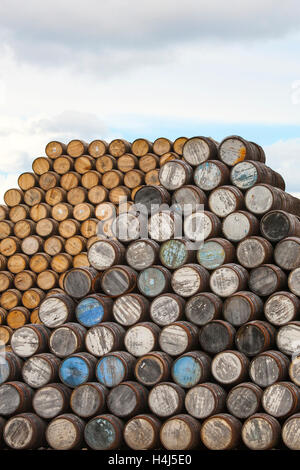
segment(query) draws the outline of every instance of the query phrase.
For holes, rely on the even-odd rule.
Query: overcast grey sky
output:
[[[148,0],[87,0],[83,3],[72,0],[0,0],[0,197],[8,187],[15,187],[18,175],[23,171],[30,170],[33,158],[43,155],[46,142],[55,139],[67,142],[72,138],[90,139],[124,137],[129,140],[142,136],[152,139],[162,136],[173,138],[180,136],[209,135],[219,140],[229,134],[237,133],[262,144],[266,151],[268,164],[282,173],[286,179],[288,192],[300,192],[300,52],[300,2],[296,0],[243,0],[223,0],[197,1],[187,0],[183,2]]]

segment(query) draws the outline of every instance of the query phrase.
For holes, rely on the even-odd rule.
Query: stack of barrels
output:
[[[0,435],[2,445],[15,449],[33,449],[49,447],[55,449],[160,449],[179,450],[200,449],[223,450],[240,448],[256,450],[284,448],[300,450],[300,201],[286,192],[283,178],[265,164],[265,154],[261,147],[238,136],[227,137],[220,144],[208,136],[188,138],[180,137],[174,142],[162,137],[152,143],[142,138],[131,143],[119,138],[108,144],[100,139],[89,144],[76,140],[66,145],[51,141],[46,147],[46,156],[33,160],[33,173],[24,173],[19,178],[20,189],[7,190],[4,197],[6,205],[0,206],[0,338],[3,350],[0,356]]]

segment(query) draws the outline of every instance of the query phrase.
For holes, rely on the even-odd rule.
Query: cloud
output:
[[[286,182],[286,191],[292,193],[299,193],[300,187],[299,177],[300,171],[300,138],[295,139],[280,140],[271,145],[264,147],[267,159],[266,164],[282,175]]]

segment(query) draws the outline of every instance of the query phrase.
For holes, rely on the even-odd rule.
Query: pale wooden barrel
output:
[[[159,172],[159,178],[160,184],[164,187],[169,190],[174,190],[178,189],[187,184],[189,184],[192,178],[193,171],[190,165],[184,161],[180,160],[173,160],[164,164],[161,168]]]
[[[14,274],[21,272],[27,268],[29,263],[29,258],[27,255],[19,253],[20,254],[17,253],[8,258],[7,265],[8,270]]]
[[[11,236],[1,240],[0,245],[0,251],[1,255],[6,256],[11,256],[17,252],[21,251],[20,250],[21,245],[20,241],[17,237]],[[3,265],[2,270],[5,269]]]
[[[228,184],[229,180],[229,170],[227,166],[223,163],[217,160],[211,160],[197,166],[194,172],[194,181],[197,186],[204,191],[211,191],[216,188],[224,185]]]
[[[81,447],[83,441],[83,437],[85,422],[80,418],[74,414],[66,413],[55,418],[49,423],[46,432],[46,439],[49,445],[52,449],[59,450],[67,450],[76,449]]]
[[[161,329],[155,323],[149,322],[141,322],[143,323],[138,323],[130,327],[126,332],[124,339],[124,344],[127,350],[131,354],[136,357],[140,357],[151,352],[151,351],[156,350],[158,343],[158,339]]]
[[[124,439],[127,445],[130,449],[137,450],[148,450],[156,448],[159,446],[159,432],[161,427],[161,423],[154,415],[148,414],[140,414],[130,419],[126,424],[124,428]]]
[[[52,159],[55,159],[61,156],[62,155],[66,154],[67,148],[68,147],[64,144],[60,142],[56,141],[51,141],[46,145],[45,152],[48,157]]]
[[[45,298],[41,303],[39,307],[39,317],[42,322],[46,326],[50,328],[55,328],[69,321],[71,321],[74,315],[75,305],[71,297],[65,294],[56,294]]]
[[[95,373],[98,381],[103,385],[107,387],[112,388],[127,380],[130,380],[133,374],[133,371],[136,360],[134,356],[129,353],[125,351],[118,351],[114,352],[111,352],[105,355],[100,358],[97,364]]]
[[[187,301],[185,308],[185,314],[188,320],[197,325],[202,326],[208,323],[213,320],[217,319],[221,316],[222,308],[222,301],[219,297],[212,293],[208,292],[204,292],[193,296]]]
[[[145,173],[140,170],[136,169],[132,169],[132,170],[127,171],[124,176],[124,185],[129,188],[132,189],[139,187],[144,183],[144,174]]]
[[[134,372],[136,378],[139,382],[148,387],[153,386],[162,381],[166,381],[170,378],[170,374],[171,368],[173,361],[169,355],[161,351],[153,351],[137,360],[135,365]]]
[[[300,296],[300,268],[297,268],[295,269],[289,273],[288,280],[288,286],[291,292],[298,296]]]
[[[21,243],[21,248],[24,254],[28,255],[30,256],[42,251],[44,246],[44,240],[40,237],[37,235],[32,235],[23,239]]]
[[[99,415],[93,418],[87,423],[84,431],[84,435],[85,441],[90,448],[96,450],[111,450],[120,448],[122,443],[122,439],[124,423],[120,419],[115,416],[111,414],[106,414],[104,415]]]
[[[222,351],[230,349],[233,347],[236,331],[234,327],[229,323],[225,321],[221,320],[212,320],[201,328],[199,335],[199,343],[202,350],[210,354],[216,354]]]
[[[244,381],[247,377],[248,373],[249,361],[246,356],[246,355],[238,351],[233,350],[229,350],[218,353],[213,359],[212,362],[211,371],[214,378],[220,383],[224,385],[235,385]]]
[[[85,203],[78,204],[74,206],[73,211],[73,217],[80,222],[84,221],[94,216],[94,206],[91,204],[84,202]]]
[[[265,214],[262,218],[260,224],[260,229],[263,236],[272,242],[277,242],[287,237],[295,236],[298,237],[300,236],[300,221],[298,217],[294,215],[284,211],[280,210],[274,210]]]
[[[17,188],[12,188],[14,189],[10,189],[5,192],[3,197],[5,204],[9,207],[13,207],[17,205],[22,203],[24,199],[24,192],[21,190]]]
[[[271,323],[276,326],[281,326],[287,323],[296,319],[300,310],[300,302],[297,296],[289,292],[281,291],[274,293],[269,297],[265,303],[264,308],[264,313],[267,320]]]
[[[166,241],[160,246],[159,257],[162,264],[169,269],[176,269],[186,264],[192,263],[195,258],[195,251],[190,249],[189,245],[189,241],[185,239],[172,239],[167,241]]]
[[[250,364],[249,371],[249,375],[252,381],[259,386],[266,387],[272,384],[286,379],[290,362],[287,356],[282,353],[278,351],[269,350],[259,354],[253,359]]]
[[[252,236],[241,241],[237,246],[236,255],[239,263],[246,268],[249,269],[255,268],[263,264],[266,264],[272,261],[273,253],[273,247],[269,241],[261,237],[256,236]]]
[[[275,336],[276,330],[270,323],[263,321],[258,320],[254,320],[243,325],[239,328],[236,334],[235,341],[237,348],[242,352],[248,356],[255,356],[260,353],[269,349],[273,346],[275,340]]]
[[[189,239],[189,240],[202,242],[204,239],[215,237],[219,235],[221,231],[221,221],[214,213],[207,211],[202,212],[196,212],[185,217],[184,224],[184,231],[185,237]]]
[[[223,235],[229,240],[233,242],[238,242],[248,237],[255,235],[259,233],[259,221],[254,215],[249,212],[245,211],[238,211],[230,214],[224,219],[223,218],[222,229]]]
[[[65,242],[65,249],[66,253],[71,254],[69,255],[75,256],[85,251],[86,247],[86,239],[80,235],[76,235],[73,237],[68,238]]]
[[[159,157],[151,153],[145,155],[138,160],[138,165],[140,170],[146,173],[154,171],[159,165]]]
[[[300,410],[300,391],[298,386],[291,382],[277,382],[267,387],[264,391],[262,398],[262,405],[266,413],[277,418],[283,418],[295,413]]]
[[[232,263],[235,259],[235,248],[233,244],[229,241],[225,239],[221,238],[212,238],[204,242],[203,246],[197,251],[197,259],[200,265],[209,270],[213,270],[217,268],[223,264]]]
[[[256,413],[261,407],[261,401],[263,390],[258,386],[250,382],[244,382],[236,386],[229,391],[226,401],[226,405],[229,413],[239,419],[245,419]]]
[[[124,153],[128,152],[129,153],[131,149],[131,144],[127,141],[124,139],[115,139],[109,144],[108,149],[109,153],[115,157],[121,157]]]
[[[45,191],[40,188],[36,187],[26,190],[24,196],[24,203],[31,207],[44,201],[45,197]]]
[[[34,273],[31,271],[26,270],[16,274],[14,281],[14,284],[17,290],[25,291],[33,287],[34,286],[37,279],[36,273]]]
[[[37,285],[40,289],[47,290],[49,290],[55,288],[58,282],[58,273],[55,272],[51,270],[47,270],[38,274],[36,281]]]
[[[163,137],[159,137],[161,138],[156,139],[153,144],[153,149],[154,153],[160,156],[168,152],[171,152],[173,147],[173,143],[168,139]]]
[[[295,353],[292,357],[290,363],[288,363],[289,367],[289,376],[292,381],[298,386],[300,386],[300,366],[299,368],[300,363],[300,359],[298,349],[297,349]],[[282,378],[285,379],[285,377]]]
[[[154,209],[159,210],[159,206],[163,204],[169,204],[171,199],[168,190],[161,186],[154,186],[150,185],[148,186],[144,186],[137,191],[135,195],[134,200],[135,204],[141,204],[147,208],[149,214],[151,213],[151,209],[154,210]]]
[[[184,405],[185,393],[183,388],[176,384],[171,382],[162,382],[155,385],[150,391],[148,398],[148,405],[151,411],[152,412],[159,417],[164,418],[180,413],[184,409]]]
[[[96,382],[90,382],[77,386],[73,391],[70,398],[70,406],[73,412],[78,416],[85,419],[94,416],[99,413],[102,413],[105,408],[106,398],[108,394],[108,389],[102,385]]]
[[[300,450],[299,436],[300,414],[296,413],[289,417],[285,422],[282,427],[282,439],[285,445],[291,450]]]
[[[91,294],[80,301],[77,305],[75,310],[77,321],[84,326],[88,328],[110,320],[111,318],[113,302],[110,298],[96,294]]]
[[[5,382],[9,382],[18,380],[21,376],[21,372],[23,364],[23,362],[17,355],[10,351],[6,351],[5,354],[1,354],[0,359],[0,384]]]
[[[45,201],[48,205],[52,206],[56,206],[55,205],[66,201],[66,192],[63,188],[57,187],[47,191],[45,195]]]
[[[152,151],[152,143],[146,139],[141,138],[137,138],[131,145],[131,149],[132,153],[138,157],[141,157]]]
[[[66,202],[60,202],[52,206],[51,213],[52,217],[59,222],[61,222],[69,218],[72,218],[73,210],[73,206],[70,204]]]
[[[262,149],[260,149],[258,145],[252,142],[250,142],[239,136],[233,135],[223,139],[218,148],[218,153],[220,160],[227,164],[229,166],[233,166],[242,161],[247,160],[261,161],[264,162],[264,154]]]
[[[123,183],[124,178],[123,173],[118,170],[113,169],[103,174],[102,179],[102,185],[109,190],[117,187],[118,186],[122,185]]]
[[[101,176],[97,170],[90,170],[83,174],[81,178],[81,183],[84,188],[88,189],[88,190],[97,186],[101,184]],[[88,194],[88,198],[89,200],[89,196]]]
[[[49,347],[50,351],[58,357],[63,358],[72,354],[82,351],[84,348],[84,343],[85,337],[87,330],[83,326],[76,323],[68,322],[70,323],[65,323],[54,330],[51,334],[49,341]]]
[[[237,188],[233,186],[226,185],[215,189],[210,193],[208,200],[208,204],[211,211],[219,217],[223,218],[234,212],[235,212],[243,208],[244,204],[244,197],[242,192]]]
[[[39,178],[39,186],[45,191],[46,191],[53,188],[57,186],[59,186],[60,180],[60,176],[54,171],[49,171],[47,172],[42,174]]]
[[[9,219],[13,222],[15,223],[21,220],[22,220],[26,219],[29,215],[29,207],[25,205],[21,204],[11,208],[9,212]]]
[[[23,366],[22,371],[22,377],[25,382],[31,387],[35,389],[45,386],[49,383],[54,382],[58,379],[58,373],[59,367],[61,362],[55,355],[47,353],[43,353],[32,356],[28,359]]]
[[[88,151],[89,155],[93,156],[94,158],[98,158],[98,157],[103,155],[107,152],[108,148],[108,144],[106,141],[97,139],[91,142],[88,147]]]
[[[184,312],[185,303],[184,299],[176,294],[167,293],[159,296],[154,299],[151,304],[150,311],[150,317],[157,325],[161,326],[165,326],[182,319]]]
[[[94,326],[88,330],[85,339],[85,343],[87,351],[95,356],[99,357],[112,351],[118,351],[122,349],[124,340],[125,332],[124,328],[119,325],[115,323],[109,322],[105,322],[97,326]]]
[[[184,321],[178,321],[163,328],[160,334],[159,340],[159,344],[162,350],[168,354],[172,356],[178,356],[187,352],[191,350],[198,345],[198,340],[199,330],[196,326],[191,323]]]
[[[67,357],[61,363],[59,371],[59,375],[61,382],[71,388],[75,388],[80,385],[84,383],[89,382],[94,378],[95,372],[96,358],[92,355],[86,352],[80,352]]]
[[[19,381],[11,381],[0,385],[0,412],[2,416],[9,416],[28,411],[30,411],[31,407],[32,399],[34,394],[33,389],[26,384]]]
[[[9,419],[4,428],[3,435],[5,443],[12,449],[17,450],[37,449],[44,444],[44,436],[46,427],[46,423],[39,417],[32,413],[22,413]]]
[[[69,407],[71,393],[71,389],[65,385],[61,383],[52,383],[38,389],[35,393],[32,404],[34,410],[36,414],[42,418],[49,420],[68,411]]]
[[[243,425],[242,432],[242,439],[244,443],[249,449],[254,450],[267,450],[275,448],[279,442],[280,438],[281,428],[279,422],[273,417],[267,414],[263,413],[258,413],[251,416],[247,419]]]
[[[245,197],[245,205],[249,211],[255,214],[262,215],[270,211],[275,209],[284,210],[293,214],[298,215],[299,213],[298,200],[294,198],[290,195],[279,189],[267,184],[258,184],[247,190]]]
[[[203,208],[207,206],[207,197],[205,193],[199,188],[193,185],[185,185],[175,191],[172,196],[172,206],[177,212],[182,213],[187,213],[196,212],[197,210],[201,210],[201,205]]]
[[[201,426],[199,422],[194,418],[186,414],[180,414],[170,418],[166,421],[163,424],[160,431],[160,438],[161,442],[165,449],[172,450],[188,450],[198,448],[200,441],[200,432]]]
[[[116,265],[106,270],[105,270],[101,278],[101,287],[104,293],[112,297],[116,297],[127,293],[131,291],[135,288],[137,279],[137,273],[131,268],[127,266],[123,265]]]
[[[122,418],[129,418],[135,415],[144,411],[146,407],[148,394],[148,390],[142,385],[137,382],[130,381],[126,381],[111,389],[107,398],[107,406],[110,412],[116,416]]]
[[[128,264],[135,270],[140,271],[149,267],[156,263],[158,257],[159,245],[154,240],[146,239],[140,239],[131,242],[128,246],[126,250],[126,260]]]
[[[300,321],[292,321],[287,324],[280,327],[277,333],[276,339],[276,343],[279,350],[283,353],[291,356],[300,352],[299,348],[300,336]]]
[[[148,318],[149,302],[146,298],[139,294],[132,293],[130,294],[126,294],[116,299],[115,299],[112,310],[113,316],[116,322],[123,326],[131,326],[139,322],[144,321]]]
[[[208,380],[210,375],[211,358],[205,353],[201,351],[192,351],[182,355],[174,361],[171,372],[173,380],[179,385],[184,388],[190,388],[194,386],[198,383],[204,382]]]
[[[13,283],[14,277],[12,273],[8,271],[0,271],[0,292],[3,292],[12,287]],[[0,302],[1,304],[1,299]]]
[[[89,171],[89,170],[93,170],[95,159],[88,155],[83,155],[75,159],[74,166],[75,171],[82,175]]]
[[[98,157],[96,161],[96,169],[100,174],[104,174],[109,171],[110,171],[116,167],[116,160],[113,156],[109,155],[105,155]]]
[[[249,278],[249,286],[251,290],[256,294],[260,296],[268,296],[274,293],[274,292],[282,290],[285,287],[287,280],[286,274],[278,267],[272,264],[266,264],[252,270],[251,270]]]
[[[116,240],[100,240],[95,242],[88,248],[88,259],[92,267],[98,270],[104,270],[114,265],[122,264],[125,252],[125,247],[121,243]]]
[[[64,277],[64,288],[67,294],[76,299],[79,299],[87,295],[93,291],[93,281],[96,277],[98,273],[93,267],[89,267],[72,268]]]
[[[182,225],[182,221],[181,217],[178,213],[167,210],[163,210],[165,211],[160,211],[154,214],[149,218],[148,227],[150,238],[158,242],[163,242],[168,240],[181,234]]]
[[[200,292],[206,291],[209,283],[209,272],[203,267],[196,264],[188,264],[178,268],[172,273],[171,284],[173,290],[177,294],[183,297],[189,297]]]
[[[52,169],[52,161],[50,158],[44,157],[39,157],[35,159],[34,159],[32,163],[32,169],[36,175],[40,176],[41,175]]]
[[[60,236],[66,239],[74,236],[78,233],[79,233],[80,228],[80,224],[77,220],[73,219],[70,219],[72,218],[61,221],[58,226],[58,232]]]
[[[67,144],[66,151],[68,155],[75,158],[79,157],[84,154],[87,153],[88,149],[88,144],[82,140],[74,139]]]
[[[13,334],[10,342],[13,352],[22,358],[27,358],[36,354],[44,352],[47,350],[49,335],[50,337],[50,330],[43,325],[35,324],[30,324],[16,330]]]
[[[228,297],[239,291],[243,290],[247,287],[248,281],[248,271],[243,267],[237,264],[229,263],[214,270],[210,277],[209,282],[211,290],[217,295],[221,297]]]
[[[210,159],[215,159],[217,156],[217,143],[212,139],[207,137],[199,136],[188,139],[183,146],[183,157],[190,165],[195,166],[205,162]]]
[[[147,297],[156,297],[162,293],[167,291],[170,285],[171,275],[169,271],[164,267],[156,265],[145,269],[139,273],[137,280],[137,286],[140,292]]]
[[[269,184],[273,186],[277,186],[278,182],[281,186],[281,182],[275,177],[275,172],[270,168],[261,162],[249,161],[245,161],[239,163],[232,168],[230,177],[232,184],[233,184],[243,190],[246,190],[252,187],[256,184],[260,183],[264,183]]]
[[[224,303],[223,312],[224,318],[234,326],[238,327],[250,321],[258,319],[262,316],[263,312],[263,302],[259,296],[251,292],[245,291],[240,291],[227,298]]]
[[[10,344],[10,341],[13,334],[13,330],[9,327],[6,325],[1,325],[0,328],[0,345],[2,346],[6,346]]]
[[[33,221],[37,222],[48,217],[51,217],[51,206],[45,203],[41,203],[35,205],[30,208],[30,217]]]
[[[300,267],[300,238],[296,237],[288,237],[278,242],[275,248],[274,253],[274,260],[278,266],[285,270],[292,270]]]
[[[208,449],[213,450],[228,450],[235,449],[240,442],[242,423],[238,419],[231,415],[226,413],[222,413],[207,418],[202,425],[200,433],[202,442]]]
[[[219,385],[214,383],[206,382],[207,383],[198,384],[188,390],[185,399],[185,407],[189,414],[194,417],[198,419],[205,419],[208,417],[224,411],[226,399],[226,393],[224,389]]]
[[[113,219],[110,225],[111,231],[111,235],[116,238],[123,243],[127,243],[140,238],[141,234],[141,223],[146,223],[145,217],[141,216],[136,216],[129,212],[119,213],[115,219]],[[101,229],[105,235],[105,225],[101,224]],[[98,227],[98,235],[99,233],[99,225]]]
[[[2,221],[6,219],[9,213],[9,207],[6,206],[8,205],[1,204],[0,207],[0,220]]]
[[[74,161],[73,158],[66,155],[64,155],[55,159],[53,163],[53,169],[57,174],[62,175],[69,172],[73,170],[74,165]]]

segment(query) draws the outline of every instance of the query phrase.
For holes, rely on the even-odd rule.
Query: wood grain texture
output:
[[[166,418],[175,414],[180,413],[183,408],[184,404],[184,400],[185,394],[184,390],[179,386],[171,382],[163,382],[154,386],[150,391],[148,399],[148,403],[149,407],[153,413],[159,417]]]
[[[242,431],[242,438],[244,443],[249,449],[254,450],[266,450],[274,448],[277,444],[280,438],[280,424],[276,419],[269,415],[263,413],[259,413],[252,416],[247,419],[243,426]]]
[[[70,388],[63,384],[59,383],[52,383],[38,389],[34,395],[32,404],[34,410],[36,414],[42,418],[47,419],[52,419],[58,415],[65,413],[69,408],[69,404],[71,392]]]
[[[188,390],[185,399],[185,407],[189,414],[194,417],[198,419],[205,419],[210,416],[220,412],[224,411],[226,398],[226,393],[224,389],[219,385],[214,383],[206,382],[208,383],[199,384],[195,386]]]

